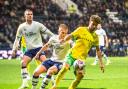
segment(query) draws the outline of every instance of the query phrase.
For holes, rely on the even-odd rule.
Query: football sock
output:
[[[22,77],[23,79],[27,79],[28,75],[29,77],[28,72],[26,67],[22,67],[21,71]]]
[[[32,81],[32,86],[36,87],[38,83],[39,79],[39,76],[33,76]]]
[[[51,79],[51,76],[49,75],[45,75],[47,76],[43,79],[42,84],[40,89],[45,89],[45,88],[48,84]]]
[[[64,74],[69,70],[67,68],[63,67],[62,68],[58,74],[55,81],[55,83],[57,86],[60,81],[64,76]]]

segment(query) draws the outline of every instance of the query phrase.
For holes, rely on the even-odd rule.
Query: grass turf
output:
[[[86,63],[86,70],[84,79],[82,80],[77,89],[128,89],[128,57],[110,57],[109,59],[111,60],[111,64],[107,66],[105,66],[105,73],[102,73],[98,65],[94,66],[90,65],[94,60],[94,58],[89,58],[88,56]],[[20,61],[21,60],[0,60],[0,89],[18,89],[22,82],[21,77],[20,71],[21,73],[20,66],[21,68]],[[75,77],[73,73],[73,72],[72,68],[68,73],[67,72],[64,78],[60,83],[58,87],[58,89],[68,89],[68,87]],[[34,62],[31,62],[30,67],[31,65],[30,70],[32,76],[32,71],[34,70],[36,66]],[[38,89],[41,83],[42,79],[40,79],[40,81],[38,85]],[[31,89],[31,81],[29,82],[30,86],[30,89]],[[49,88],[51,85],[48,86],[48,87]]]

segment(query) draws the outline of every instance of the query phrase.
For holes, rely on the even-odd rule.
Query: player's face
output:
[[[32,21],[33,19],[33,12],[31,11],[26,11],[25,16],[26,21]]]
[[[68,31],[68,30],[61,27],[59,27],[58,33],[61,38],[63,39],[66,35]]]
[[[97,29],[100,29],[101,28],[101,24],[98,24]]]
[[[97,25],[99,24],[95,23],[97,22],[91,21],[89,23],[89,29],[92,33],[93,32],[97,29]]]

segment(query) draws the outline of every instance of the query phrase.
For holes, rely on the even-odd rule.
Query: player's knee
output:
[[[83,79],[84,75],[83,71],[78,71],[78,75],[81,79],[82,77]]]
[[[42,63],[43,62],[46,60],[46,56],[45,55],[41,55],[39,59]]]
[[[54,72],[56,71],[49,69],[47,72],[48,75],[52,75],[56,73]]]
[[[34,76],[38,77],[40,74],[40,73],[36,71],[33,73],[33,77]]]
[[[21,61],[22,67],[26,67],[24,66],[28,67],[27,66],[30,61],[31,60],[25,59],[24,59]]]
[[[27,65],[26,61],[21,61],[22,67],[27,67]]]

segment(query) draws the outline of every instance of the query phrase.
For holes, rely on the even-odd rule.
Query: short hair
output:
[[[96,22],[97,24],[101,24],[101,17],[97,15],[92,15],[90,18],[90,20]]]
[[[30,9],[26,9],[24,13],[25,16],[26,12],[30,12],[28,11],[32,12],[34,12]]]
[[[59,27],[61,27],[65,29],[68,29],[68,26],[65,24],[60,24]]]

